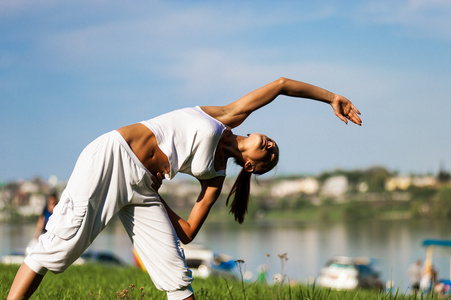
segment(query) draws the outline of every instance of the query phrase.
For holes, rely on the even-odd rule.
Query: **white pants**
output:
[[[139,160],[122,137],[116,130],[100,137],[87,146],[81,154],[65,189],[46,226],[47,232],[39,237],[39,242],[25,259],[25,263],[35,272],[42,275],[48,270],[57,273],[62,272],[81,255],[104,228],[114,215],[118,215],[126,230],[139,256],[157,288],[166,291],[169,299],[184,299],[192,294],[191,283],[192,279],[191,272],[187,267],[179,241],[165,209],[157,194],[151,186],[152,182],[151,174]]]

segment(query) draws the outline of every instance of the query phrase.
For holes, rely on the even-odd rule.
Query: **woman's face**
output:
[[[256,164],[262,163],[266,165],[277,159],[278,159],[279,150],[277,144],[271,139],[264,134],[256,133],[251,133],[253,134],[248,134],[248,138],[247,143],[248,147],[247,152],[247,158]]]

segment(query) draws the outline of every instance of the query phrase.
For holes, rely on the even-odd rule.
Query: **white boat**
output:
[[[185,254],[185,258],[187,265],[193,273],[193,277],[201,277],[203,278],[216,275],[219,276],[232,277],[237,278],[238,276],[235,260],[230,255],[224,254],[216,253],[206,246],[197,244],[182,245]]]

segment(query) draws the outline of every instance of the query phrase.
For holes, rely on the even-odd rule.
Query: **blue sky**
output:
[[[277,174],[313,174],[336,169],[363,169],[377,164],[401,173],[437,173],[441,164],[451,170],[451,66],[451,2],[446,0],[377,1],[107,1],[0,0],[0,180],[30,179],[37,175],[45,179],[53,174],[62,180],[68,179],[79,153],[92,140],[103,133],[178,108],[197,105],[222,105],[282,76],[311,83],[348,97],[362,112],[363,126],[346,125],[336,118],[328,105],[307,100],[282,97],[251,116],[235,133],[264,132],[279,143],[281,156]]]

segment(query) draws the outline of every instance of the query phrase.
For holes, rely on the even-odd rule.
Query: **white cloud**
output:
[[[39,6],[50,2],[51,1],[44,0],[40,0],[29,2],[31,1],[23,0],[17,0],[13,1],[5,0],[0,0],[0,15],[5,15],[17,13],[22,12],[29,9],[33,7]]]
[[[178,78],[181,82],[183,93],[191,96],[200,95],[214,95],[219,90],[223,90],[225,85],[227,90],[243,90],[247,92],[250,87],[258,87],[263,84],[276,79],[281,76],[287,77],[316,84],[324,85],[336,91],[352,91],[357,94],[365,95],[369,90],[373,89],[375,84],[383,86],[386,93],[391,94],[398,90],[400,85],[409,86],[409,79],[416,74],[406,77],[402,70],[391,69],[387,66],[375,67],[357,65],[347,62],[296,61],[291,60],[284,63],[280,62],[274,63],[264,61],[264,55],[257,53],[252,49],[242,50],[238,53],[227,51],[202,49],[184,53],[177,62],[167,69],[167,75],[172,78]],[[274,56],[281,49],[273,48]],[[261,55],[261,60],[257,57]]]
[[[448,40],[451,39],[451,1],[443,0],[409,0],[401,1],[379,0],[381,1],[366,2],[356,11],[354,17],[364,23],[371,22],[390,25],[399,25],[402,31],[411,36],[420,36],[429,38],[444,39]]]
[[[184,5],[180,6],[157,1],[147,5],[133,6],[116,2],[107,5],[100,1],[95,1],[86,8],[72,3],[71,15],[67,15],[65,5],[55,6],[53,13],[60,11],[62,16],[48,18],[47,28],[31,33],[36,41],[36,47],[51,58],[48,62],[58,68],[67,62],[66,68],[79,68],[87,66],[104,66],[126,60],[128,65],[137,68],[156,68],[154,62],[164,59],[177,63],[192,54],[195,63],[187,67],[198,72],[206,71],[209,65],[203,65],[204,61],[216,63],[220,65],[224,63],[221,59],[215,60],[215,51],[239,51],[232,50],[252,47],[242,34],[252,35],[257,30],[261,35],[265,29],[284,24],[292,24],[326,18],[334,13],[335,9],[331,6],[320,7],[299,13],[289,9],[291,5],[257,6],[253,4],[243,4],[238,11],[236,5],[224,3]],[[44,19],[46,12],[44,5],[51,6],[53,1],[40,1],[36,6],[41,9],[40,13]],[[265,45],[266,49],[256,49],[261,52],[266,51],[272,46]],[[107,8],[106,14],[101,13],[102,6]],[[248,72],[241,70],[242,75]],[[86,16],[91,17],[86,21]],[[248,56],[252,57],[255,53]]]
[[[447,9],[451,8],[451,2],[448,0],[408,0],[410,6],[414,8],[421,8],[434,7],[438,9],[449,8]]]

